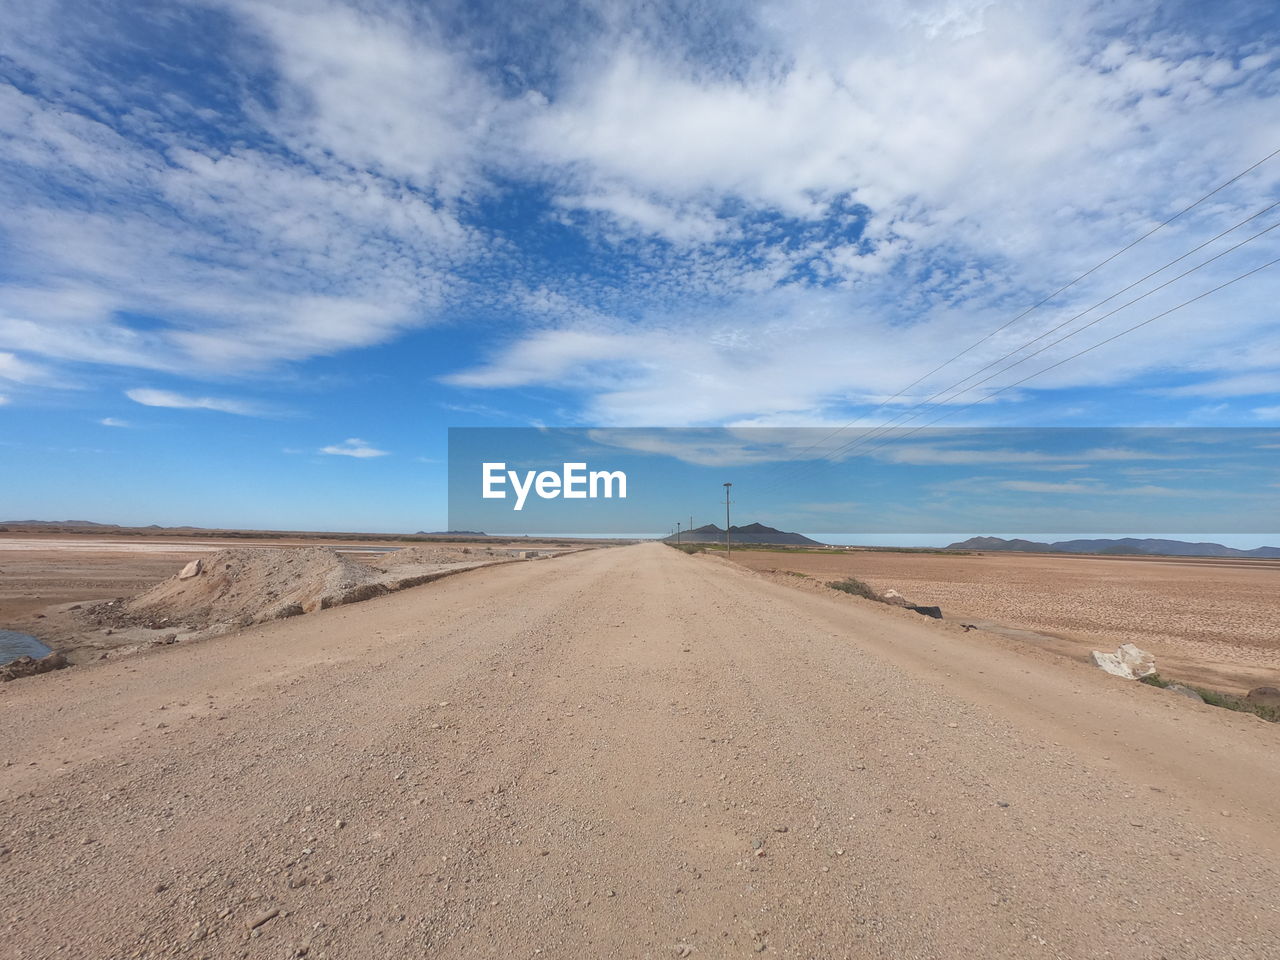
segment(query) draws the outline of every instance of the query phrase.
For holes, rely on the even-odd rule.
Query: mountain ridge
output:
[[[798,533],[782,531],[757,522],[751,524],[730,526],[731,543],[752,544],[801,545],[824,546],[820,542]],[[679,536],[681,542],[723,542],[725,530],[714,524],[707,524],[690,530],[682,531]],[[672,535],[664,539],[670,542],[675,542],[676,536]]]
[[[981,536],[950,544],[944,550],[973,550],[1047,553],[1045,552],[1130,556],[1192,556],[1234,558],[1280,559],[1280,547],[1266,546],[1245,550],[1210,542],[1192,542],[1153,538],[1078,539],[1048,543],[1017,538],[1009,539]]]

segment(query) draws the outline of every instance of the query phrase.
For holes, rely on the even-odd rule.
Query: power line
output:
[[[1001,357],[991,361],[961,380],[954,383],[904,411],[887,424],[872,429],[871,434],[882,429],[892,428],[903,417],[912,411],[931,404],[941,395],[947,393],[986,370],[1092,312],[1094,310],[1157,275],[1175,264],[1259,217],[1280,205],[1280,201],[1274,201],[1269,205],[1178,257],[1091,306],[1018,346]],[[1196,267],[1156,287],[1125,305],[1129,306],[1148,295],[1202,267],[1223,255],[1275,228],[1277,224],[1213,257],[1203,262]],[[1097,319],[1075,331],[1083,330],[1097,321]],[[874,439],[874,436],[863,435],[863,438]]]
[[[874,407],[867,416],[873,415],[913,388],[947,367],[974,349],[1108,264],[1254,170],[1280,154],[1278,148],[1230,178],[1134,240],[1127,244],[1002,325],[989,332],[932,370],[917,379]],[[794,462],[833,436],[843,432],[864,417],[859,416],[816,441],[800,453],[787,460]]]
[[[935,408],[985,383],[1004,372],[1039,355],[1054,346],[1084,331],[1149,296],[1180,280],[1239,248],[1280,227],[1278,222],[1239,242],[1178,275],[1156,286],[1137,297],[1096,318],[1009,365],[958,391],[952,392],[957,387],[993,366],[1013,356],[1022,350],[1083,316],[1127,290],[1160,272],[1177,261],[1173,261],[1151,274],[1121,290],[1083,312],[1023,344],[960,381],[949,386],[912,408],[918,411],[902,420],[911,410],[906,411],[894,420],[900,425],[909,422],[926,412],[924,408],[931,406]],[[868,440],[877,439],[876,431],[891,429],[895,426],[894,421],[850,441],[832,452],[841,453],[851,446]],[[938,404],[932,402],[944,394],[951,394]],[[1177,259],[1183,259],[1196,250],[1192,250]],[[1279,200],[1269,208],[1280,205]]]
[[[1004,385],[969,403],[949,409],[937,417],[908,431],[900,436],[881,437],[882,442],[864,451],[863,455],[874,453],[892,443],[909,437],[948,417],[983,403],[1005,392],[1151,323],[1280,262],[1280,258],[1276,258],[1184,301],[1172,307],[1009,384]],[[1136,302],[1139,297],[1061,338],[961,391],[965,393],[1079,333]],[[1264,230],[1205,261],[1143,295],[1147,296],[1280,226],[1278,222]],[[857,437],[828,454],[827,458],[846,452],[864,437]],[[773,488],[768,486],[763,492],[769,493]]]
[[[872,453],[895,441],[904,439],[948,417],[982,403],[1007,390],[1022,385],[1030,380],[1160,319],[1193,303],[1279,263],[1280,258],[1276,258],[1197,295],[1071,355],[1061,359],[1021,379],[1000,387],[985,396],[963,406],[949,409],[933,420],[912,429],[900,437],[893,437],[865,452]]]
[[[824,459],[855,449],[859,445],[879,438],[887,432],[924,414],[927,408],[935,408],[1013,368],[1166,287],[1279,227],[1277,223],[1239,242],[1133,299],[988,376],[961,389],[957,389],[983,372],[999,364],[1165,270],[1280,205],[1280,201],[1274,201],[1241,221],[1075,315],[1023,343],[963,378],[943,388],[924,400],[901,412],[892,419],[869,429],[824,455]],[[803,475],[804,467],[799,466],[801,473],[782,474],[762,492],[770,492],[783,482]],[[947,393],[947,398],[937,404],[933,402]]]

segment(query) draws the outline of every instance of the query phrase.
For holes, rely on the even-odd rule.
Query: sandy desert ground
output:
[[[364,565],[378,565],[391,558],[413,557],[417,564],[409,573],[423,575],[505,560],[532,551],[544,555],[592,547],[593,543],[530,540],[428,541],[327,539],[323,537],[215,538],[85,536],[54,533],[33,536],[29,534],[0,534],[0,626],[31,634],[80,663],[108,651],[117,652],[145,645],[176,630],[180,641],[205,635],[199,624],[186,629],[180,610],[171,623],[148,618],[126,625],[114,617],[88,616],[92,602],[134,597],[177,574],[190,560],[212,557],[220,551],[268,551],[286,558],[319,546]],[[258,592],[281,586],[277,581],[256,584]],[[241,603],[252,613],[252,596]],[[259,596],[260,603],[265,609],[269,598]]]
[[[960,555],[874,551],[816,553],[739,550],[732,559],[754,570],[798,571],[822,582],[853,576],[879,590],[896,589],[916,603],[941,606],[946,619],[1014,627],[1044,634],[1026,641],[1085,661],[1093,649],[1110,649],[1129,641],[1155,654],[1163,675],[1240,694],[1260,685],[1280,686],[1280,561],[1170,560],[1003,553]]]
[[[847,596],[796,590],[723,560],[647,544],[488,567],[365,602],[262,625],[203,644],[172,646],[6,684],[0,693],[5,762],[0,767],[0,930],[6,958],[94,958],[707,957],[878,958],[1271,959],[1280,935],[1280,767],[1275,762],[1280,727],[1127,681],[1008,639]]]

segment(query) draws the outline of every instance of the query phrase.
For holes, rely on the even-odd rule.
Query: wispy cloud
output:
[[[136,388],[125,391],[125,395],[131,400],[144,406],[180,409],[196,409],[216,411],[245,416],[256,416],[260,413],[253,405],[234,399],[188,396],[172,391],[148,388]]]
[[[1003,489],[1020,492],[1062,494],[1090,494],[1097,493],[1102,489],[1096,484],[1080,482],[1062,483],[1011,480],[1002,482],[998,485]]]
[[[1264,407],[1254,408],[1252,412],[1254,416],[1261,420],[1274,421],[1280,421],[1280,406]]]
[[[371,446],[361,439],[355,438],[349,438],[339,444],[329,445],[321,448],[319,452],[323,454],[350,457],[361,459],[387,456],[388,452]]]
[[[107,427],[118,428],[127,428],[131,426],[129,422],[121,419],[110,417],[106,417],[99,421],[100,425]]]
[[[1016,481],[1000,481],[996,486],[1001,489],[1017,492],[1048,494],[1105,496],[1166,497],[1210,497],[1217,496],[1228,497],[1236,495],[1213,491],[1173,488],[1152,484],[1129,487],[1118,487],[1095,481],[1059,483]]]
[[[0,351],[0,380],[7,380],[19,383],[44,383],[49,381],[50,377],[49,371],[44,367],[26,360],[11,352]]]
[[[472,391],[550,388],[571,415],[604,425],[699,424],[765,416],[808,422],[877,404],[1189,201],[1272,148],[1265,138],[1277,94],[1276,37],[1230,23],[1179,22],[1137,2],[1068,12],[1052,2],[861,4],[808,0],[801,15],[771,0],[672,19],[641,3],[548,18],[448,3],[428,17],[407,2],[267,4],[225,0],[201,17],[184,7],[139,39],[125,9],[106,4],[58,17],[22,12],[0,49],[32,83],[0,84],[0,226],[14,255],[0,290],[0,346],[60,383],[71,365],[243,376],[385,343],[446,318],[478,316],[468,362],[444,382]],[[1027,390],[1139,386],[1176,377],[1178,396],[1266,396],[1280,371],[1280,342],[1269,305],[1280,298],[1280,279],[1264,274],[1091,357],[1056,369]],[[988,362],[1240,217],[1280,182],[1268,166],[966,358],[967,370]],[[209,49],[175,84],[162,51]],[[1197,292],[1237,271],[1234,258],[1206,271]],[[943,378],[888,406],[889,416],[928,396]],[[981,391],[942,398],[953,408],[983,397]]]

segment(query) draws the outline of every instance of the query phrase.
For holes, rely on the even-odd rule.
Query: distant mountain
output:
[[[456,530],[429,532],[420,530],[413,535],[417,536],[448,537],[487,537],[488,535],[482,532],[461,530]]]
[[[964,541],[950,544],[946,549],[962,550],[1044,552],[1113,555],[1212,557],[1235,558],[1280,558],[1280,547],[1265,546],[1249,550],[1242,550],[1208,542],[1189,542],[1152,538],[1082,539],[1047,543],[1016,539],[1007,540],[995,537],[974,537]]]
[[[730,527],[731,542],[743,544],[805,545],[824,546],[821,543],[798,533],[781,531],[759,523],[752,523],[747,525]],[[725,530],[713,524],[708,524],[703,526],[681,532],[680,537],[681,542],[723,542]],[[665,539],[674,543],[676,537],[673,535]]]
[[[9,520],[0,522],[0,524],[18,526],[71,527],[89,527],[116,526],[109,524],[103,524],[91,521],[82,520],[49,521],[35,520]]]

